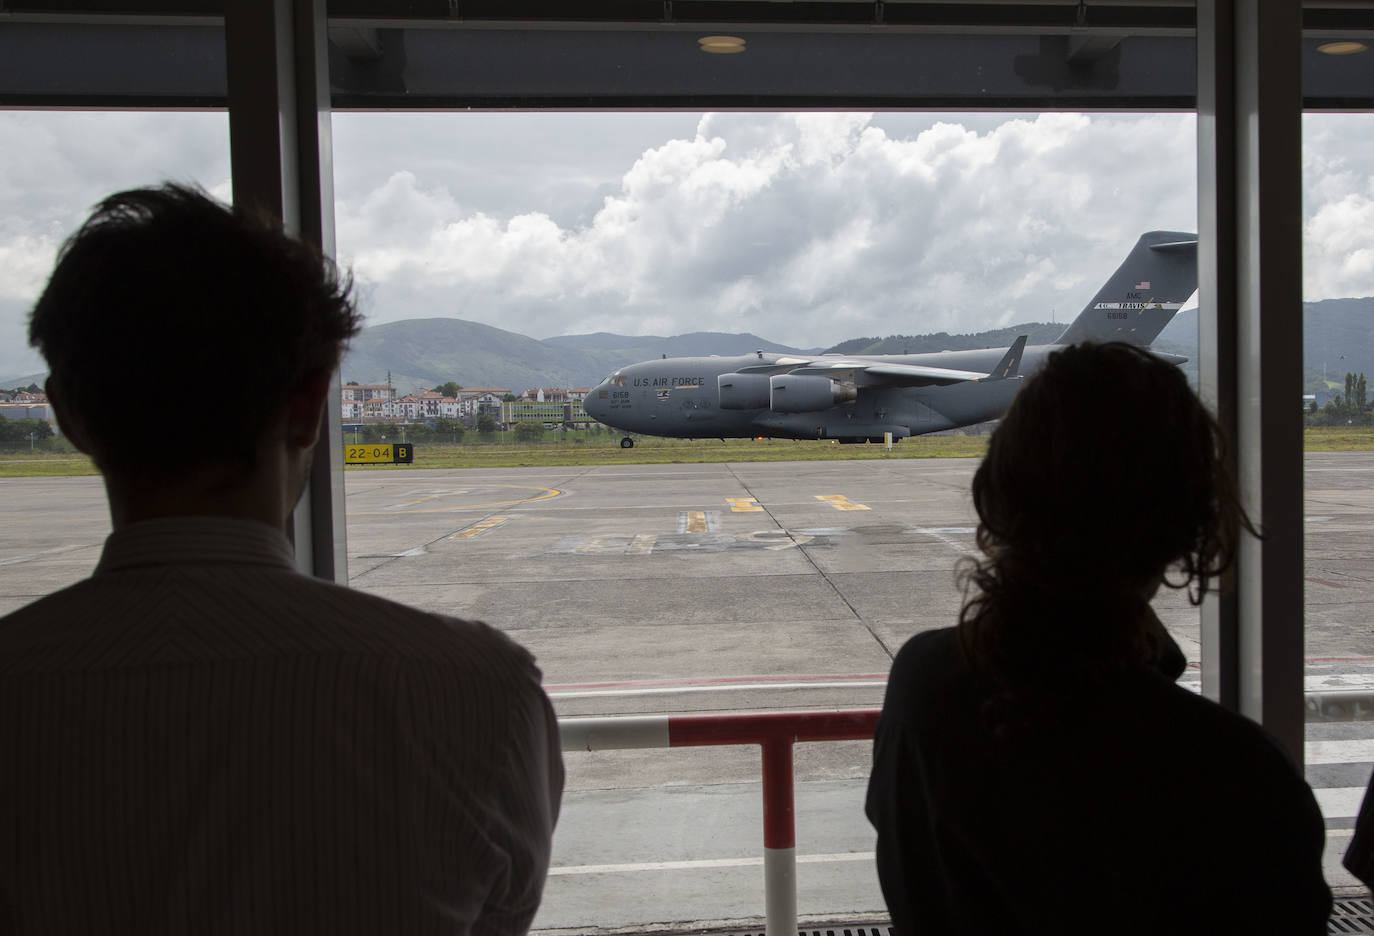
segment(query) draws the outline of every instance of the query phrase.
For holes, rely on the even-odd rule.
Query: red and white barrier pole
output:
[[[561,719],[559,723],[563,749],[585,751],[641,748],[759,744],[762,751],[762,779],[766,932],[771,936],[790,936],[798,931],[795,836],[793,746],[797,742],[872,739],[879,713],[877,709],[833,711],[792,711],[735,714],[667,715]]]
[[[762,765],[766,933],[770,936],[798,933],[794,797],[793,744],[791,740],[776,737],[762,742]]]

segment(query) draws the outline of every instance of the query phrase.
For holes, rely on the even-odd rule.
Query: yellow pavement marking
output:
[[[625,555],[647,555],[651,553],[657,539],[657,534],[636,534],[625,550]]]
[[[814,495],[815,499],[829,502],[832,507],[838,510],[867,510],[872,509],[865,505],[850,502],[846,495]]]
[[[707,531],[707,526],[706,515],[704,511],[691,511],[687,513],[686,533],[703,533]]]
[[[449,539],[463,539],[475,537],[511,519],[510,517],[499,516],[488,518],[452,535]]]
[[[756,503],[756,499],[751,497],[737,497],[733,498],[726,498],[727,503],[730,503],[732,512],[760,512],[764,509]]]
[[[397,508],[406,507],[432,500],[442,496],[441,494],[429,494],[409,501],[394,505]]]
[[[524,504],[560,496],[562,490],[523,485],[483,484],[481,488],[504,488],[520,490],[529,490],[543,492],[537,495],[510,500],[403,511],[407,515],[431,513],[454,512],[472,509],[494,508]],[[394,516],[400,513],[396,508],[378,510],[348,510],[349,516]]]

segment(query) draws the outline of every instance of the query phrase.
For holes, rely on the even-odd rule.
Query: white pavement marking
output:
[[[1366,786],[1346,787],[1318,788],[1313,791],[1322,814],[1326,819],[1341,818],[1355,818],[1358,814],[1360,806],[1366,791]]]
[[[916,528],[915,532],[929,536],[961,554],[969,552],[969,544],[961,542],[950,537],[946,533],[974,533],[974,528]]]
[[[798,534],[791,534],[785,530],[765,530],[738,534],[735,539],[739,542],[750,542],[764,544],[764,548],[771,551],[779,551],[802,546],[812,541],[814,537]]]
[[[1307,765],[1320,765],[1374,762],[1374,739],[1360,739],[1356,740],[1319,740],[1305,742],[1304,758]]]
[[[428,551],[425,546],[419,546],[406,551],[390,554],[363,554],[357,558],[401,558],[425,555]]]
[[[7,566],[20,564],[37,560],[42,558],[86,548],[91,544],[76,544],[52,548],[35,553],[3,560],[0,560],[0,566]]]
[[[760,856],[743,858],[725,858],[572,866],[549,868],[548,876],[612,873],[627,873],[653,871],[674,871],[739,867],[755,867],[764,865],[764,858]],[[798,864],[811,864],[868,861],[875,861],[875,853],[870,852],[799,855],[795,859]]]
[[[606,689],[551,691],[547,693],[551,699],[639,696],[732,691],[752,691],[773,689],[832,688],[883,688],[886,684],[885,678],[861,681],[851,680],[828,682],[769,682],[710,685],[665,686],[641,688]]]

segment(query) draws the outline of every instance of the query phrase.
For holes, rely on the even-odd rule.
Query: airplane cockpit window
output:
[[[627,387],[627,379],[623,374],[617,373],[610,379],[611,384],[616,387]]]

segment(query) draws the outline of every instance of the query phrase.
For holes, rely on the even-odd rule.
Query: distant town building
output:
[[[538,422],[548,427],[561,426],[568,424],[579,427],[587,425],[591,420],[583,408],[581,403],[528,400],[505,401],[501,405],[501,421],[509,426],[521,422]]]
[[[500,420],[502,399],[511,391],[497,387],[478,387],[464,388],[454,397],[446,397],[434,389],[420,388],[403,396],[387,385],[344,385],[341,389],[341,417],[346,422],[432,422],[437,419],[451,419],[476,418],[484,413]]]
[[[458,396],[460,417],[476,419],[485,413],[490,415],[495,419],[500,419],[503,398],[510,392],[507,388],[491,387],[471,387],[462,389]]]
[[[342,400],[349,401],[365,402],[372,399],[394,399],[396,394],[395,389],[384,384],[378,385],[346,385],[342,386]]]
[[[56,425],[56,418],[50,405],[44,401],[42,402],[18,402],[0,403],[0,418],[15,419],[38,419]]]
[[[522,395],[522,399],[535,402],[579,402],[586,396],[590,388],[567,389],[563,388],[526,388]]]

